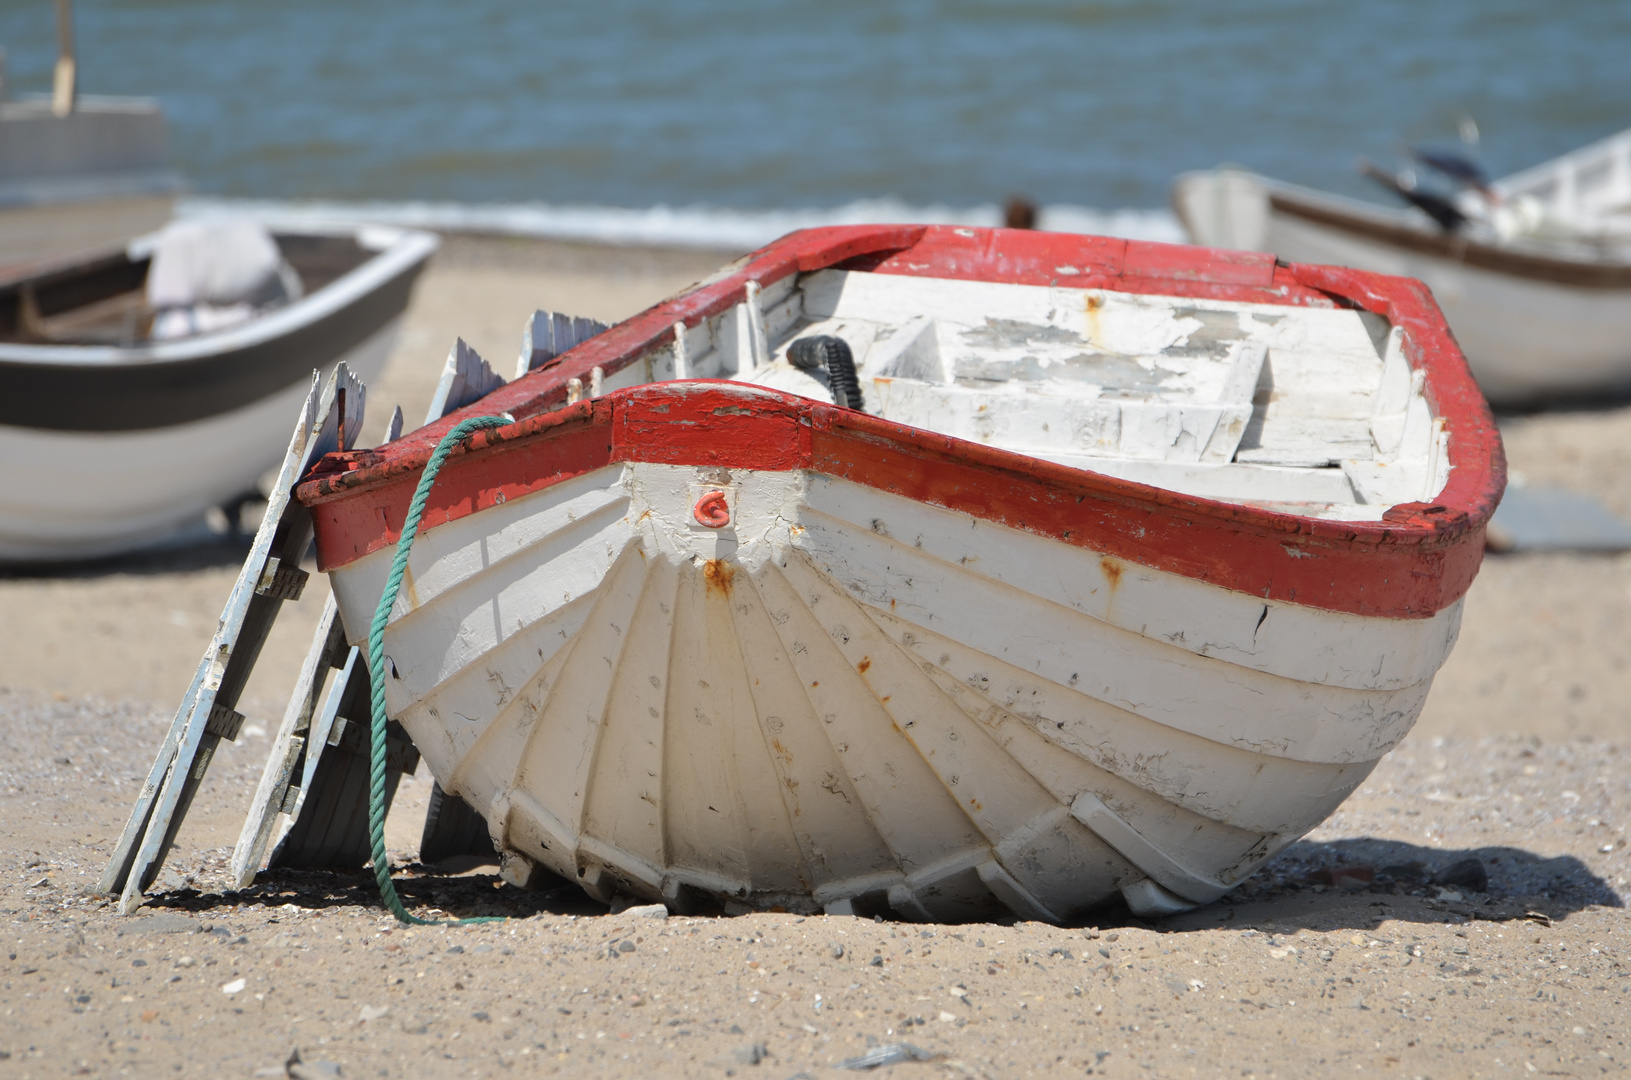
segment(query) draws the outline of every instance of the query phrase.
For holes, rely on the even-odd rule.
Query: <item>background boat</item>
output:
[[[59,53],[51,96],[25,100],[9,100],[3,53],[0,57],[0,268],[106,248],[161,227],[170,217],[175,199],[185,188],[182,177],[169,166],[165,117],[158,103],[151,99],[79,95],[70,0],[57,0]]]
[[[1492,184],[1496,202],[1469,190],[1450,204],[1467,222],[1451,231],[1417,208],[1394,209],[1228,169],[1183,174],[1173,185],[1173,207],[1193,241],[1222,247],[1270,251],[1286,259],[1336,264],[1419,278],[1429,286],[1461,343],[1480,386],[1492,402],[1507,405],[1631,391],[1631,131],[1627,131]]]
[[[355,372],[376,376],[384,364],[412,286],[438,242],[428,233],[374,228],[275,233],[277,248],[301,279],[304,296],[233,326],[170,340],[151,340],[141,332],[152,243],[0,278],[0,561],[57,561],[94,557],[139,547],[195,520],[207,509],[253,489],[259,476],[276,462],[314,369],[329,370],[343,358]]]

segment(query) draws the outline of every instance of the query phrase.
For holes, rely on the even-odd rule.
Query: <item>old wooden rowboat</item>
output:
[[[511,881],[553,870],[598,897],[831,911],[891,909],[909,918],[959,920],[1008,912],[1057,921],[1122,894],[1135,912],[1170,912],[1214,900],[1328,815],[1409,730],[1451,645],[1505,470],[1492,419],[1425,288],[1413,281],[1203,249],[1003,230],[871,226],[798,232],[395,444],[325,457],[296,495],[314,514],[318,551],[352,641],[365,638],[414,486],[439,437],[464,416],[510,413],[517,423],[473,438],[441,471],[385,639],[387,700],[444,787],[484,814]],[[788,362],[790,344],[837,337],[854,358],[865,411],[830,405],[827,371]]]
[[[1198,243],[1275,253],[1285,259],[1329,263],[1419,278],[1431,288],[1488,398],[1499,404],[1516,405],[1631,390],[1631,131],[1625,132],[1494,183],[1497,204],[1470,190],[1457,201],[1470,219],[1467,227],[1448,233],[1418,210],[1387,208],[1230,169],[1185,174],[1174,183],[1173,204],[1190,237]]]
[[[304,290],[299,299],[223,329],[161,341],[144,336],[144,289],[153,252],[150,242],[0,279],[0,561],[69,560],[105,555],[140,547],[198,518],[205,510],[250,490],[288,444],[288,416],[298,413],[315,369],[331,370],[342,358],[358,374],[370,378],[383,368],[415,279],[438,242],[428,233],[372,228],[274,233],[275,243]]]

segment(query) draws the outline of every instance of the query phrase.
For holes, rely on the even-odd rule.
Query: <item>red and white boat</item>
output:
[[[1001,913],[1058,921],[1121,894],[1136,913],[1174,912],[1215,899],[1328,815],[1410,729],[1451,646],[1505,474],[1497,431],[1436,306],[1419,282],[1237,253],[1078,236],[944,227],[857,227],[798,232],[540,366],[463,410],[378,449],[330,454],[299,489],[350,640],[364,641],[417,479],[442,434],[468,415],[510,413],[515,424],[472,437],[440,473],[385,637],[387,700],[444,787],[484,814],[511,881],[543,868],[577,881],[595,897],[834,911],[891,909],[911,919],[964,920]],[[864,410],[833,406],[829,383],[860,392]]]

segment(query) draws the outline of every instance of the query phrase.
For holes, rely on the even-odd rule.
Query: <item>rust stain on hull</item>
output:
[[[411,610],[416,612],[422,605],[417,593],[415,580],[411,570],[404,566],[403,583],[407,591]]]
[[[1122,563],[1110,557],[1103,557],[1100,561],[1100,567],[1112,592],[1118,588],[1121,580],[1123,569]]]
[[[716,591],[725,598],[730,595],[736,568],[725,560],[717,559],[709,559],[704,563],[702,572],[707,584],[708,593],[712,596]]]
[[[1104,305],[1104,300],[1102,296],[1097,294],[1089,294],[1085,299],[1084,313],[1086,317],[1086,336],[1089,344],[1098,346],[1101,336],[1101,326],[1100,313]]]

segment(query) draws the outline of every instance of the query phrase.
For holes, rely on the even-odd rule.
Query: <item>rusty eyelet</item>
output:
[[[724,491],[712,490],[702,495],[695,504],[693,512],[697,523],[710,528],[721,528],[731,523],[731,516]]]

